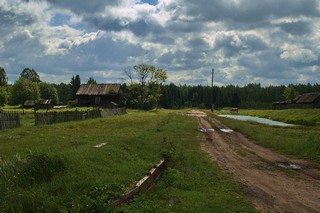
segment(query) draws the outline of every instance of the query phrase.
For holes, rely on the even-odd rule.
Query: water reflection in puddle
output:
[[[301,170],[302,168],[300,166],[293,164],[285,162],[279,162],[275,164],[282,168],[296,170]]]
[[[214,132],[215,130],[211,128],[208,129],[204,128],[199,128],[199,131],[205,133],[210,132]]]
[[[281,126],[283,127],[296,126],[296,125],[284,123],[282,122],[275,121],[268,119],[251,116],[235,115],[219,115],[219,117],[230,118],[239,120],[244,121],[252,121],[256,122],[273,126]]]
[[[233,130],[231,129],[220,129],[222,132],[229,133],[233,132]]]

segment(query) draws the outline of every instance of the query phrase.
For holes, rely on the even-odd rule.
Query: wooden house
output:
[[[82,84],[78,90],[76,94],[79,106],[94,106],[111,107],[115,103],[119,103],[120,99],[120,89],[121,85],[119,84]]]
[[[297,109],[316,108],[320,108],[320,93],[307,93],[298,96],[294,99],[292,103],[284,102],[274,102],[273,105],[273,109]]]
[[[300,106],[297,108],[320,108],[320,94],[318,93],[308,93],[301,95],[297,97],[294,104],[297,106]]]

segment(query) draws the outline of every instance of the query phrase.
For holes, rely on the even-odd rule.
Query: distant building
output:
[[[296,97],[292,103],[282,102],[274,102],[273,105],[273,109],[278,109],[301,108],[305,109],[306,108],[320,108],[320,93],[305,93],[307,94],[300,95]]]
[[[76,94],[79,106],[98,106],[109,107],[113,107],[119,103],[120,99],[120,89],[121,85],[119,84],[82,84],[78,90]]]
[[[24,108],[28,108],[45,109],[49,109],[53,108],[53,103],[51,99],[48,99],[44,100],[26,100],[23,105]]]

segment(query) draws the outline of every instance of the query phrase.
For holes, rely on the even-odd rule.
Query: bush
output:
[[[77,107],[78,105],[78,100],[71,100],[67,102],[67,105],[70,107]]]

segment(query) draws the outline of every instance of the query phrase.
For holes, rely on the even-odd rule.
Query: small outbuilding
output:
[[[120,101],[120,92],[121,84],[82,84],[78,90],[76,94],[79,106],[95,106],[110,107],[114,105],[115,103],[119,103]]]
[[[23,105],[23,107],[27,109],[28,108],[46,109],[50,109],[53,108],[53,103],[51,99],[47,99],[45,100],[26,100]]]

